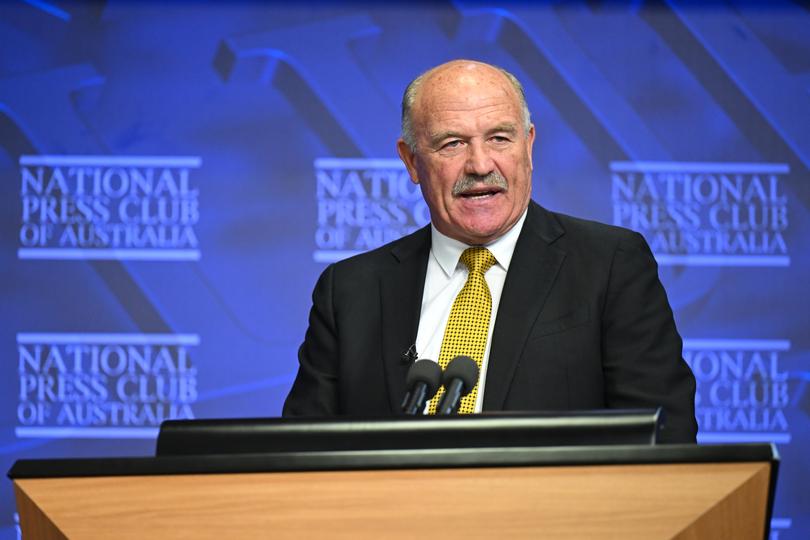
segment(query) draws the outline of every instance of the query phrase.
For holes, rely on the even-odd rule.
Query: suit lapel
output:
[[[543,307],[565,257],[564,252],[549,244],[563,234],[563,230],[550,214],[534,202],[530,202],[527,218],[517,242],[504,285],[494,328],[487,372],[483,410],[502,410],[518,362],[531,329]]]
[[[392,413],[399,413],[401,401],[406,391],[405,379],[411,362],[403,359],[403,353],[415,343],[421,309],[421,305],[430,246],[430,227],[428,226],[392,246],[391,251],[391,263],[380,276],[382,345],[382,355]]]

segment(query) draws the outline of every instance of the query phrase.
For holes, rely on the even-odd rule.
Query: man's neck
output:
[[[431,224],[431,251],[446,274],[450,275],[455,269],[461,253],[471,245],[447,236],[440,232],[436,227]],[[501,267],[508,270],[517,240],[524,225],[528,210],[528,208],[509,230],[501,236],[485,245],[495,257]]]

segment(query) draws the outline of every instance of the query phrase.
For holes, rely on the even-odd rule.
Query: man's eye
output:
[[[441,147],[444,149],[451,149],[456,148],[461,145],[462,141],[458,140],[452,140],[447,142]]]
[[[511,140],[507,137],[503,136],[494,136],[490,138],[492,139],[491,140],[496,143],[506,143],[510,141]]]

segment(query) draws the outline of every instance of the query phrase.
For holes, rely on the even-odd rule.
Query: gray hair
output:
[[[416,152],[416,139],[413,127],[412,116],[412,108],[422,84],[424,80],[437,68],[433,68],[422,73],[418,76],[407,86],[403,95],[401,107],[401,137],[412,151]],[[501,72],[507,79],[513,87],[516,93],[519,97],[525,133],[528,134],[531,124],[531,116],[527,103],[523,86],[513,74],[501,67],[489,64],[483,64],[494,68]]]

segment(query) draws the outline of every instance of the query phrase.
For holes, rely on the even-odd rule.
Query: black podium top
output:
[[[10,478],[140,475],[372,469],[588,465],[768,461],[775,468],[779,460],[775,447],[768,444],[707,445],[655,445],[660,410],[618,410],[613,411],[581,411],[569,413],[496,414],[440,417],[356,418],[281,418],[165,421],[161,427],[155,457],[42,459],[17,461],[8,473]]]
[[[299,471],[495,467],[608,465],[684,463],[771,462],[774,481],[779,460],[778,454],[773,444],[734,444],[728,445],[606,446],[526,448],[528,447],[339,451],[217,455],[109,458],[82,458],[18,460],[7,473],[10,479],[105,476],[242,473]]]

